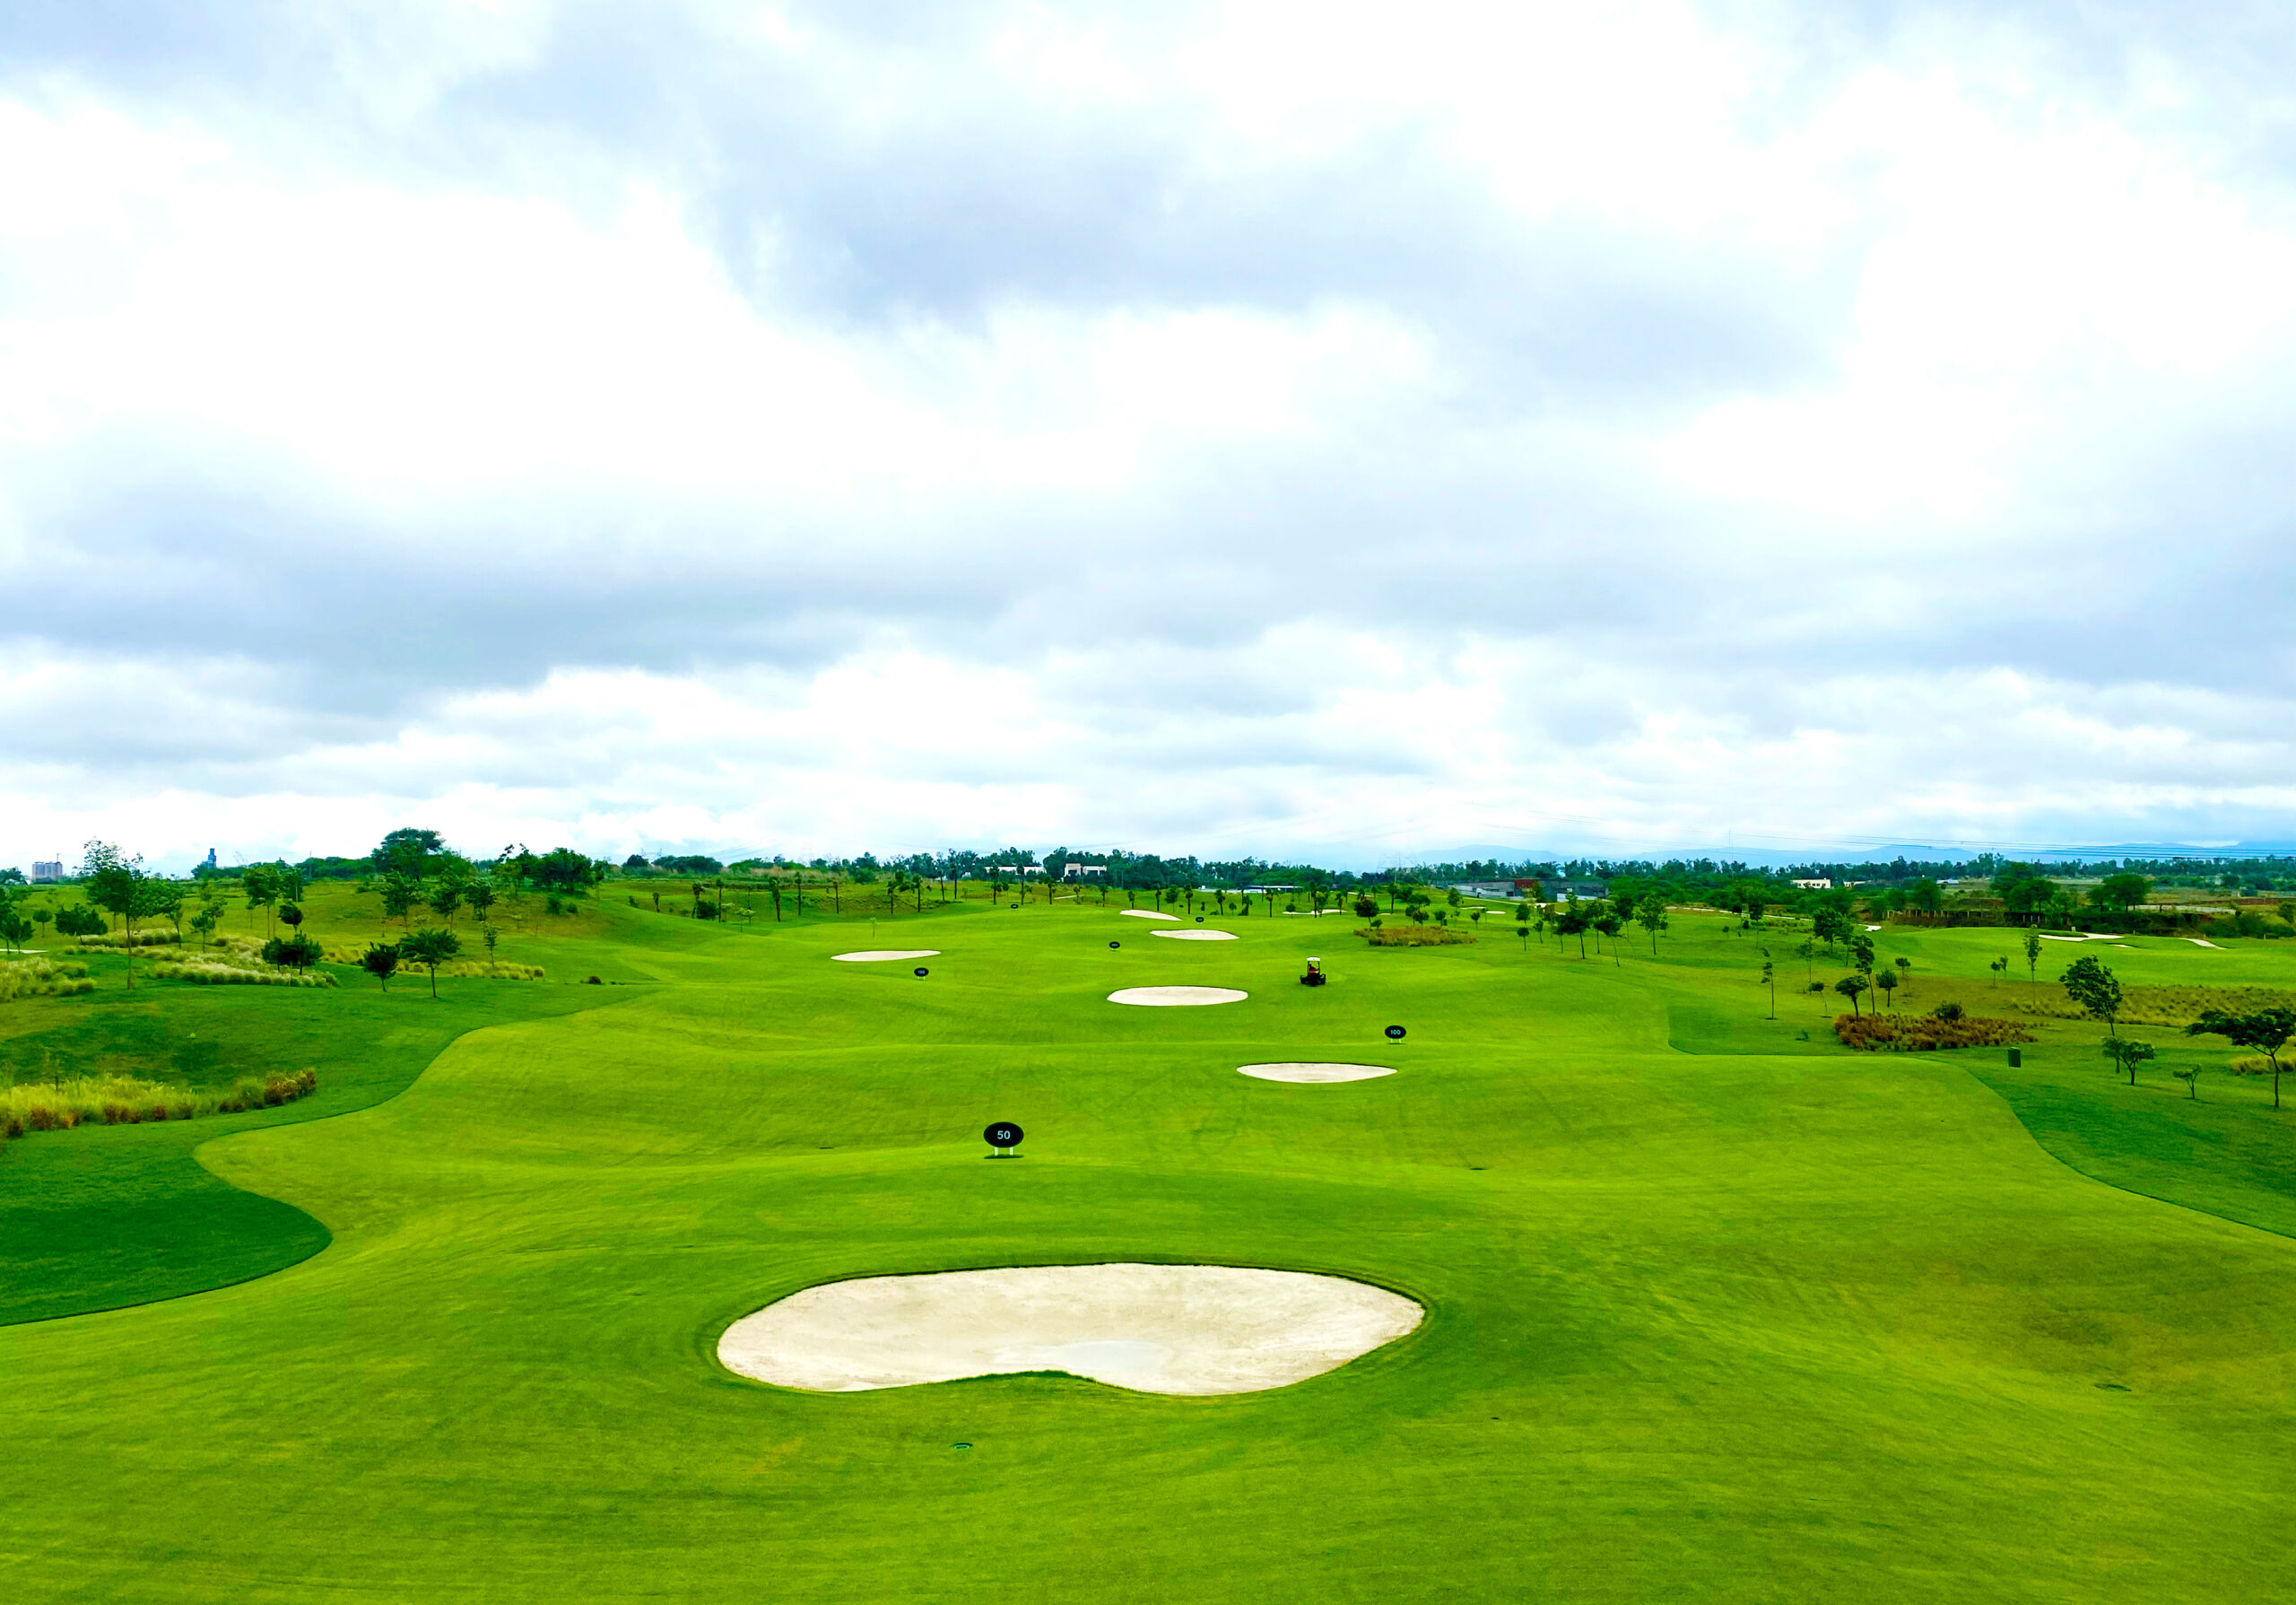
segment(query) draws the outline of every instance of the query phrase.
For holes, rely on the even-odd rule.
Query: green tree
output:
[[[2296,1031],[2296,1008],[2271,1007],[2241,1014],[2210,1008],[2185,1028],[2187,1035],[2213,1034],[2225,1037],[2235,1045],[2257,1050],[2266,1055],[2272,1069],[2274,1109],[2281,1108],[2282,1051]]]
[[[1769,988],[1770,999],[1770,1011],[1768,1017],[1774,1020],[1776,1016],[1776,986],[1774,964],[1765,949],[1761,975],[1761,982]]]
[[[1894,991],[1900,983],[1898,973],[1884,967],[1873,979],[1873,985],[1883,994],[1883,1003],[1894,1007]],[[1883,1004],[1877,1004],[1877,1008]]]
[[[274,938],[265,942],[260,953],[264,962],[285,968],[308,970],[324,956],[321,946],[309,937],[295,933],[284,938]]]
[[[1908,910],[1919,915],[1926,921],[1934,923],[1944,912],[1944,891],[1933,878],[1922,877],[1910,882],[1904,889],[1905,906]]]
[[[1896,956],[1892,962],[1898,975],[1899,984],[1905,987],[1909,991],[1911,960],[1903,956]]]
[[[1625,928],[1624,922],[1615,912],[1605,912],[1594,920],[1593,923],[1599,935],[1612,938],[1614,966],[1621,964],[1617,950],[1617,941]]]
[[[1667,902],[1664,894],[1654,891],[1644,895],[1636,906],[1634,919],[1649,933],[1653,957],[1657,956],[1657,934],[1667,927]]]
[[[1861,1013],[1858,1005],[1859,997],[1868,989],[1868,983],[1862,975],[1853,974],[1842,978],[1835,982],[1832,990],[1851,1001],[1854,1014]]]
[[[2041,938],[2038,931],[2028,930],[2023,944],[2023,951],[2029,964],[2029,988],[2037,988],[2037,963],[2041,952]]]
[[[370,946],[361,958],[361,968],[378,979],[387,994],[389,978],[397,969],[400,960],[399,947],[392,945],[376,944]]]
[[[1585,906],[1573,901],[1566,903],[1553,923],[1560,938],[1577,937],[1579,940],[1582,959],[1587,958],[1586,934],[1592,923],[1592,918]]]
[[[442,837],[438,831],[409,827],[394,830],[387,834],[370,857],[375,867],[387,874],[397,874],[420,885],[429,873],[432,858],[444,850]],[[524,849],[516,850],[523,857]]]
[[[1814,981],[1813,960],[1817,946],[1813,939],[1805,938],[1796,946],[1795,955],[1804,958],[1805,963],[1805,981]]]
[[[442,876],[430,884],[426,900],[434,913],[452,926],[455,914],[461,906],[465,894],[465,885]]]
[[[475,879],[462,890],[463,901],[467,904],[474,918],[483,923],[486,922],[497,897],[496,891],[489,879]]]
[[[385,918],[398,917],[405,927],[411,930],[411,911],[426,901],[420,883],[401,872],[394,871],[385,875],[376,885]]]
[[[459,940],[454,933],[442,928],[431,928],[406,935],[398,946],[404,962],[422,966],[429,972],[433,999],[437,998],[436,981],[439,967],[455,958],[460,952]]]
[[[2057,890],[2056,884],[2032,865],[2013,863],[2006,865],[1993,876],[1991,885],[2013,922],[2029,923],[2038,919]]]
[[[144,871],[141,855],[126,855],[114,844],[92,840],[86,843],[83,876],[89,902],[119,917],[130,943],[125,950],[127,959],[127,989],[134,990],[134,941],[136,921],[160,912],[170,893],[165,883]]]
[[[2140,874],[2123,872],[2105,878],[2089,895],[2092,904],[2111,916],[2114,922],[2126,928],[2135,922],[2136,910],[2149,899],[2154,883]]]
[[[249,909],[251,925],[255,911],[260,908],[266,912],[266,934],[275,929],[275,924],[269,919],[269,912],[280,903],[282,892],[278,873],[273,866],[252,865],[245,868],[240,876],[241,891]]]
[[[2069,999],[2092,1018],[2103,1021],[2111,1032],[2123,1000],[2121,987],[2112,971],[2094,956],[2084,956],[2074,961],[2059,977]]]
[[[2126,1069],[2131,1086],[2135,1085],[2137,1066],[2158,1057],[2155,1049],[2149,1043],[2109,1035],[2100,1044],[2101,1051],[2119,1068]]]

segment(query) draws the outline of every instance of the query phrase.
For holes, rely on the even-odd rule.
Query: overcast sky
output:
[[[836,852],[983,843],[1370,857],[1466,842],[1622,850],[1910,841],[2005,843],[2296,840],[2296,13],[2283,4],[1242,5],[364,4],[84,0],[0,7],[0,865],[110,837],[160,861],[360,850],[396,824],[434,825],[461,845]]]

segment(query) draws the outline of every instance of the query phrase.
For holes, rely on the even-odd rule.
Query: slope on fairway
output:
[[[2274,1597],[2289,1559],[2281,1484],[2296,1422],[2296,1244],[2085,1180],[2044,1155],[1997,1099],[1949,1059],[1674,1051],[1671,1004],[1760,1018],[1738,953],[1686,929],[1659,964],[1583,964],[1508,945],[1334,955],[1328,988],[1291,985],[1317,928],[1243,946],[1106,947],[1106,921],[1034,909],[967,924],[933,977],[820,962],[850,938],[813,927],[611,963],[674,969],[680,983],[461,1037],[400,1097],[348,1118],[240,1133],[206,1150],[220,1174],[323,1220],[335,1245],[285,1272],[192,1299],[0,1331],[0,1368],[38,1381],[38,1406],[0,1424],[11,1588],[24,1599],[478,1599],[960,1600],[995,1587],[1019,1599],[2197,1601]],[[848,1276],[1126,1260],[1281,1266],[1396,1287],[1429,1310],[1413,1338],[1292,1388],[1214,1399],[1171,1399],[1041,1375],[821,1397],[756,1387],[714,1363],[718,1335],[761,1302]],[[1235,1075],[1240,1063],[1343,1061],[1375,1052],[1406,1073],[1305,1091]],[[1234,980],[1253,996],[1221,1009],[1111,1009],[1109,990]],[[984,1163],[976,1134],[993,1117],[1029,1127],[1026,1163]]]

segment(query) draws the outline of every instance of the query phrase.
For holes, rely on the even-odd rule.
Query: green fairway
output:
[[[2164,1055],[2136,1090],[2113,1081],[2091,1025],[2041,1020],[2018,1071],[2001,1054],[1848,1054],[1785,939],[1699,914],[1596,958],[1484,925],[1475,946],[1370,951],[1344,919],[1217,918],[1237,942],[1175,942],[1092,903],[725,929],[617,903],[612,888],[578,915],[519,930],[502,955],[548,969],[543,982],[400,979],[387,994],[345,969],[340,991],[152,986],[127,1000],[110,959],[98,997],[19,1004],[0,1046],[11,1067],[65,1049],[178,1078],[316,1063],[322,1090],[303,1104],[204,1121],[36,1134],[0,1149],[1,1368],[15,1385],[0,1443],[0,1587],[22,1601],[626,1600],[2216,1601],[2290,1596],[2296,1399],[2296,1111],[2274,1115],[2259,1083],[2213,1073],[2192,1102],[2167,1069],[2223,1051],[2152,1030]],[[1116,1260],[1220,1262],[1353,1275],[1422,1301],[1420,1330],[1321,1377],[1265,1393],[1175,1399],[1039,1374],[836,1396],[788,1392],[731,1376],[712,1356],[722,1329],[771,1299],[824,1280],[890,1272]],[[1908,1008],[2009,997],[1986,974],[2002,931],[1889,932],[1881,951],[1914,960]],[[2213,951],[2150,938],[2115,964],[2140,984],[2291,985],[2296,943]],[[1239,1077],[1239,1064],[1298,1059],[1391,1064],[1394,1077],[1309,1086]],[[1200,1009],[1113,1007],[1110,990],[1161,983],[1241,988],[1247,1002]],[[333,888],[311,902],[330,941],[375,925]],[[1023,1160],[986,1164],[979,1130],[1002,1117],[1028,1129]],[[830,955],[874,946],[940,949],[920,964],[834,964]],[[1756,977],[1766,946],[1779,969],[1776,1016]],[[1294,984],[1313,953],[1332,984]]]

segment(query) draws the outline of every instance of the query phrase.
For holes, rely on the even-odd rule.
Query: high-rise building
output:
[[[52,883],[63,879],[64,868],[61,860],[37,860],[33,862],[30,878],[33,883]]]

